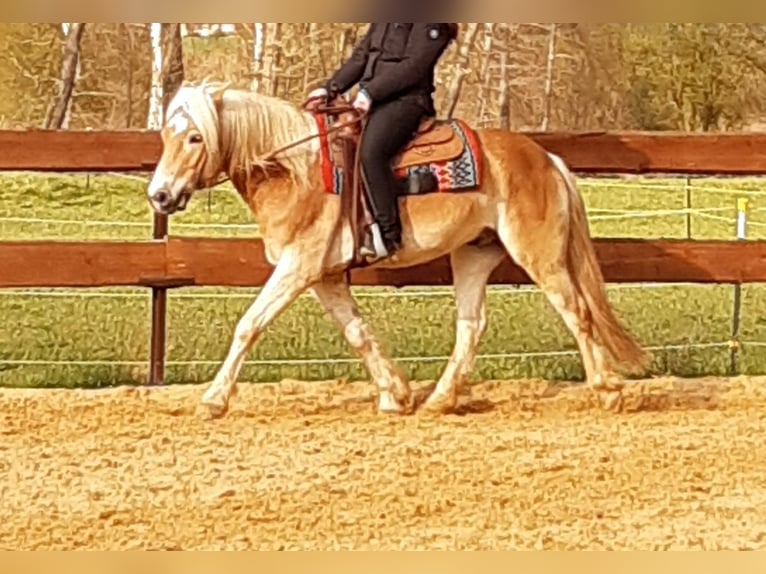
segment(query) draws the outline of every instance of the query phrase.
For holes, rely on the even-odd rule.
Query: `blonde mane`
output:
[[[168,107],[167,117],[171,117],[174,112],[181,108],[188,114],[202,135],[208,154],[208,163],[204,169],[206,175],[223,168],[223,162],[228,161],[229,174],[240,171],[250,174],[253,168],[265,169],[276,164],[282,167],[296,183],[302,186],[309,184],[316,157],[316,138],[279,153],[273,160],[266,161],[265,157],[276,149],[309,135],[317,133],[316,125],[310,115],[287,101],[274,97],[239,89],[227,88],[225,84],[203,82],[196,85],[184,85],[178,92]],[[214,103],[215,93],[222,94],[222,103],[219,114]]]

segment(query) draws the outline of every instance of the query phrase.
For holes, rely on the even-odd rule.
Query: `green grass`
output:
[[[93,387],[145,383],[148,355],[150,305],[148,292],[138,289],[107,289],[72,292],[42,289],[0,292],[0,386],[31,387]],[[23,239],[148,239],[152,220],[144,196],[145,182],[119,176],[35,176],[10,174],[0,178],[0,240]],[[577,354],[517,358],[514,354],[575,351],[574,341],[539,291],[493,287],[489,299],[490,328],[479,349],[483,355],[512,355],[480,359],[475,378],[514,378],[535,377],[578,379],[583,375]],[[726,343],[730,335],[733,298],[732,286],[662,286],[610,287],[610,299],[630,329],[648,346],[677,346]],[[250,355],[242,380],[271,381],[287,377],[314,379],[366,376],[337,330],[313,299],[302,298],[275,322]],[[362,310],[385,340],[393,356],[413,359],[402,363],[413,378],[437,378],[453,345],[454,312],[451,290],[440,289],[421,297],[422,289],[357,289]],[[235,323],[258,290],[197,288],[174,291],[169,297],[168,338],[168,382],[204,382],[211,377],[226,352]],[[580,183],[589,208],[594,236],[686,238],[686,215],[634,216],[648,210],[677,210],[685,208],[684,180],[586,180]],[[751,191],[749,239],[762,239],[766,234],[766,194],[766,181],[733,180],[693,180],[692,207],[717,209],[714,220],[695,214],[690,219],[691,238],[734,238],[735,199],[743,193],[711,193],[715,190]],[[245,208],[230,188],[224,187],[194,200],[187,212],[171,221],[171,232],[176,235],[256,237],[257,233]],[[685,376],[726,375],[729,368],[729,350],[724,347],[655,351],[656,371]],[[766,343],[766,286],[743,286],[741,340]],[[748,374],[766,373],[766,347],[745,345],[739,358],[739,371]],[[204,227],[234,223],[242,228]],[[631,217],[615,218],[621,209]],[[38,219],[59,221],[39,224]]]

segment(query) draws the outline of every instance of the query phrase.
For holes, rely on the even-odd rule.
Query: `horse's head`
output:
[[[186,84],[181,87],[168,106],[166,114],[167,118],[160,132],[163,144],[163,151],[147,190],[148,199],[155,211],[165,214],[171,214],[185,209],[194,192],[211,186],[222,169],[218,132],[219,107],[222,100],[224,88],[205,85],[193,86]]]

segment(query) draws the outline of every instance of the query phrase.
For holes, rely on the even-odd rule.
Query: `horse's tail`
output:
[[[561,158],[550,153],[553,161],[565,181],[568,192],[570,212],[569,237],[567,252],[567,265],[576,288],[586,303],[591,316],[594,333],[612,356],[614,360],[633,372],[640,372],[647,368],[650,356],[624,328],[616,317],[608,300],[603,277],[591,237],[584,202],[577,189],[574,177]]]

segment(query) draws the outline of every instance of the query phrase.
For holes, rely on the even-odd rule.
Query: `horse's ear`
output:
[[[224,90],[217,90],[213,95],[213,103],[218,114],[220,114],[222,109],[223,102]]]
[[[207,91],[211,98],[216,108],[216,109],[220,110],[222,104],[225,91],[228,89],[229,85],[227,82],[222,84],[212,85],[207,87]]]

